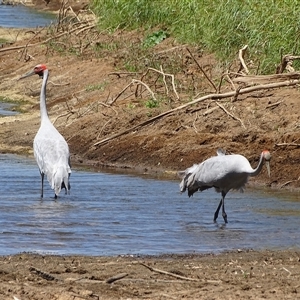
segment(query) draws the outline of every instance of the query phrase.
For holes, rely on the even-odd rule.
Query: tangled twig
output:
[[[246,129],[245,125],[244,124],[241,119],[240,119],[237,117],[236,117],[232,114],[226,110],[226,108],[217,101],[216,100],[216,104],[228,115],[235,120],[239,121],[244,128]]]

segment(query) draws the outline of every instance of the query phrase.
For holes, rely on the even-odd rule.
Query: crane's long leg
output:
[[[40,173],[41,175],[41,198],[43,198],[43,189],[44,177],[44,173]]]
[[[219,211],[221,207],[223,201],[221,200],[223,199],[221,199],[218,206],[216,211],[215,212],[214,217],[214,221],[215,223],[218,217]]]
[[[224,205],[226,193],[222,191],[222,197],[216,211],[215,210],[214,218],[214,222],[216,222],[216,220],[218,217],[219,211],[222,205],[222,215],[224,219],[225,223],[229,223],[227,221],[227,215],[225,211],[225,205]]]

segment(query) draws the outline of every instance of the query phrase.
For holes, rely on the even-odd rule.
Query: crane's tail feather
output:
[[[188,195],[189,197],[199,190],[199,186],[196,181],[195,178],[195,171],[198,169],[199,165],[195,164],[193,166],[189,168],[184,171],[180,171],[177,173],[180,178],[182,178],[182,180],[180,183],[180,192],[182,193],[188,190]]]
[[[64,188],[66,192],[66,194],[68,194],[71,187],[70,186],[69,178],[70,176],[70,170],[64,166],[58,166],[53,173],[52,178],[48,178],[48,179],[51,184],[51,188],[54,189],[55,194],[56,196],[59,195],[60,191]]]
[[[64,180],[61,184],[61,189],[65,189],[65,193],[66,195],[71,193],[70,192],[71,186],[69,180],[68,183],[67,188],[65,183]]]

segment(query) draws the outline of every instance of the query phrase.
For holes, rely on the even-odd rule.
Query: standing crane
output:
[[[34,139],[33,145],[34,155],[38,165],[41,176],[41,198],[43,198],[43,188],[44,176],[46,175],[48,181],[55,194],[55,200],[63,187],[65,189],[66,195],[70,190],[69,178],[71,173],[69,148],[67,143],[63,137],[54,126],[49,119],[46,106],[46,87],[49,74],[47,67],[43,64],[39,64],[31,71],[22,76],[20,79],[22,79],[30,76],[36,74],[43,78],[43,80],[40,95],[40,114],[41,120],[40,127]]]
[[[236,154],[227,156],[223,150],[219,149],[216,156],[211,157],[199,164],[195,164],[184,171],[179,171],[178,174],[182,179],[180,186],[180,191],[184,192],[188,189],[188,197],[192,196],[198,190],[202,191],[214,187],[217,193],[221,193],[222,197],[214,215],[214,223],[217,220],[220,209],[222,205],[222,213],[225,223],[227,223],[227,215],[225,211],[224,201],[227,193],[232,189],[239,190],[243,192],[249,177],[255,176],[259,174],[265,162],[269,176],[270,178],[270,168],[269,163],[271,156],[269,151],[265,150],[261,153],[258,165],[255,169],[252,168],[248,160],[244,156]]]

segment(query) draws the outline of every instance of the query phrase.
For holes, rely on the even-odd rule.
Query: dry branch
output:
[[[110,75],[115,75],[119,78],[121,78],[121,75],[132,76],[137,74],[137,72],[111,72],[107,74]]]
[[[163,66],[160,66],[161,70],[160,71],[156,69],[152,68],[148,68],[148,70],[151,70],[160,74],[163,76],[163,80],[165,85],[167,96],[168,94],[168,89],[167,84],[165,78],[167,76],[171,78],[171,80],[173,91],[176,96],[177,100],[181,99],[180,98],[176,90],[175,83],[175,78],[173,74],[164,73],[162,67]]]
[[[226,73],[222,75],[218,88],[218,92],[220,93],[222,82],[225,77],[230,83],[234,91],[235,89],[236,91],[236,88],[234,84],[229,75],[232,73]]]
[[[145,267],[154,272],[156,272],[162,274],[168,275],[182,280],[193,281],[199,281],[198,279],[187,277],[179,275],[169,272],[157,269],[147,265],[141,262],[139,264]]]
[[[278,101],[278,102],[267,105],[266,108],[273,108],[284,102],[284,100],[280,100],[282,101]]]
[[[140,80],[134,79],[133,78],[132,83],[133,83],[144,86],[147,89],[151,96],[154,101],[158,101],[157,100],[154,93],[147,84],[146,84]]]
[[[166,77],[170,77],[171,78],[171,82],[174,94],[175,94],[178,101],[180,98],[176,90],[175,83],[175,78],[173,74],[169,74],[164,72],[162,68],[162,66],[160,66],[161,71],[154,68],[150,68],[150,66],[146,71],[141,77],[140,81],[144,82],[143,81],[144,77],[151,71],[155,72],[163,76],[163,80],[165,87],[167,96],[169,93],[169,91],[166,80]],[[138,86],[137,86],[135,94],[137,97],[138,93]],[[157,81],[156,79],[155,83]]]
[[[205,116],[213,112],[214,110],[218,109],[218,106],[214,106],[216,107],[213,107],[209,109],[206,110],[203,114],[203,116]]]
[[[197,64],[198,67],[204,75],[209,82],[213,87],[216,92],[218,91],[217,87],[215,85],[212,81],[208,76],[206,73],[195,58],[189,49],[188,47],[187,50],[196,64]]]
[[[280,186],[280,190],[281,189],[287,185],[291,183],[296,182],[300,180],[300,176],[299,178],[295,180],[291,180],[284,183]]]
[[[275,85],[273,87],[276,87],[276,84],[289,80],[291,81],[294,80],[299,80],[300,78],[300,72],[293,72],[289,73],[280,74],[268,75],[262,75],[250,76],[252,75],[238,77],[233,79],[233,82],[242,83],[249,85],[260,84],[266,84],[271,82]]]
[[[282,146],[291,146],[300,147],[300,144],[296,143],[278,143],[274,145],[281,147]]]
[[[121,273],[119,274],[118,274],[107,279],[106,282],[106,283],[110,284],[127,276],[128,276],[128,273]]]
[[[279,64],[276,68],[276,74],[280,74],[284,72],[286,69],[290,72],[292,72],[295,70],[292,68],[292,64],[294,60],[299,59],[300,59],[300,56],[294,56],[289,54],[282,57],[280,65]]]
[[[219,94],[210,94],[194,100],[188,103],[182,105],[176,108],[169,110],[147,120],[131,128],[125,130],[119,133],[115,134],[110,137],[104,139],[93,144],[94,146],[98,146],[106,143],[113,139],[138,129],[142,127],[152,123],[157,120],[161,118],[183,109],[189,106],[209,99],[213,100],[217,100],[227,98],[236,95],[236,91],[232,91],[227,93]],[[300,80],[295,80],[293,81],[286,81],[278,83],[273,83],[262,85],[253,86],[240,89],[239,94],[244,94],[249,93],[255,91],[267,89],[276,88],[287,86],[292,86],[300,83]]]
[[[216,101],[216,103],[224,112],[235,120],[239,121],[244,128],[246,129],[245,125],[244,124],[241,119],[240,119],[236,117],[225,109],[225,107],[221,105],[221,104]]]
[[[132,87],[133,82],[130,82],[129,84],[122,89],[122,91],[120,91],[116,97],[109,102],[110,105],[114,103],[131,85]]]
[[[33,267],[30,267],[29,270],[30,272],[34,273],[39,276],[43,278],[44,279],[49,280],[47,281],[59,280],[59,279],[50,274],[40,270]]]
[[[217,284],[221,283],[221,280],[215,280],[199,279],[187,277],[170,272],[169,272],[162,270],[154,268],[145,264],[141,262],[139,262],[139,264],[149,269],[150,271],[155,272],[162,274],[167,275],[174,277],[178,279],[190,281],[199,282],[203,282]]]
[[[76,113],[72,111],[67,111],[69,112],[60,115],[56,117],[54,121],[53,122],[53,126],[59,118],[60,118],[74,114]]]
[[[244,58],[246,51],[248,47],[248,45],[245,45],[244,47],[239,50],[239,54],[238,55],[240,62],[240,67],[238,71],[239,74],[244,68],[246,74],[249,74],[249,71],[245,63]]]

